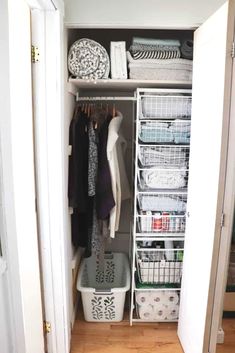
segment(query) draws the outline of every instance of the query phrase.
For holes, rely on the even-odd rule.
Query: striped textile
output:
[[[156,50],[152,51],[131,51],[131,54],[134,60],[145,59],[172,59],[179,58],[180,56],[180,51],[178,50]]]

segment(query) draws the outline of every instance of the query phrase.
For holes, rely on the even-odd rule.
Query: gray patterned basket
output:
[[[87,321],[106,322],[113,321],[120,322],[123,318],[124,306],[126,293],[130,288],[130,270],[128,260],[126,255],[122,253],[105,253],[104,259],[101,264],[95,256],[90,257],[83,260],[78,275],[77,289],[81,292],[85,319]]]

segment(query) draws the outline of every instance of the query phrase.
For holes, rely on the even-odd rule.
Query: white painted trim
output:
[[[68,283],[69,272],[71,268],[70,255],[67,246],[68,242],[65,221],[66,208],[65,201],[65,181],[64,174],[65,168],[63,160],[64,153],[63,132],[64,117],[62,76],[62,40],[63,20],[61,11],[51,11],[41,12],[33,11],[32,16],[38,23],[33,25],[33,44],[39,46],[40,54],[40,61],[35,66],[34,70],[35,104],[35,123],[38,199],[38,204],[42,267],[44,294],[44,303],[46,319],[51,323],[51,334],[48,338],[48,353],[68,353],[70,349],[70,294]]]
[[[9,286],[10,315],[13,327],[8,327],[9,333],[11,330],[11,352],[18,353],[44,352],[40,283],[38,252],[37,226],[35,210],[34,165],[33,153],[32,110],[30,38],[30,11],[28,5],[22,0],[16,2],[12,0],[2,0],[1,5],[1,67],[1,82],[0,86],[2,99],[0,123],[3,181],[3,206],[5,229],[4,239],[5,247],[5,259],[7,263],[7,275]],[[17,51],[17,63],[14,57]],[[19,91],[17,83],[21,85]]]
[[[161,30],[195,30],[197,29],[199,25],[197,26],[178,26],[180,27],[175,26],[171,27],[167,26],[167,27],[163,26],[153,25],[140,25],[137,23],[136,25],[134,24],[129,25],[120,23],[115,24],[111,23],[76,23],[66,22],[65,20],[65,27],[69,29],[80,29],[84,28],[93,29],[132,29]]]

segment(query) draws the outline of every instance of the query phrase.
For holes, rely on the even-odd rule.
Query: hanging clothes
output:
[[[109,125],[112,119],[112,115],[108,115],[106,119],[100,127],[99,134],[98,159],[98,168],[96,190],[96,205],[97,215],[98,219],[103,220],[108,219],[110,212],[115,205],[115,203],[113,195],[111,177],[109,165],[107,157],[107,145],[108,133]]]
[[[120,129],[123,118],[122,114],[118,111],[117,114],[111,121],[109,125],[108,131],[107,150],[107,157],[111,174],[112,190],[114,198],[115,205],[110,212],[109,224],[110,232],[110,237],[113,238],[115,237],[115,233],[119,228],[120,214],[121,210],[122,192],[125,199],[130,198],[130,190],[129,185],[126,174],[124,161],[123,158],[122,147],[125,140],[120,134]]]
[[[77,108],[70,125],[70,131],[69,142],[72,147],[72,152],[69,158],[69,179],[68,190],[69,206],[73,208],[73,213],[71,217],[72,242],[75,247],[81,246],[85,248],[85,257],[89,257],[91,254],[91,242],[93,218],[93,206],[94,202],[93,197],[89,197],[88,192],[88,166],[89,138],[88,133],[89,121],[86,114],[79,108]]]

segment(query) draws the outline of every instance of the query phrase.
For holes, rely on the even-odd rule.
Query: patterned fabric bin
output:
[[[81,292],[85,320],[91,322],[117,322],[122,321],[123,317],[126,292],[130,289],[130,271],[128,259],[126,255],[122,253],[105,253],[104,260],[100,263],[95,256],[90,257],[83,260],[78,275],[77,289]]]

